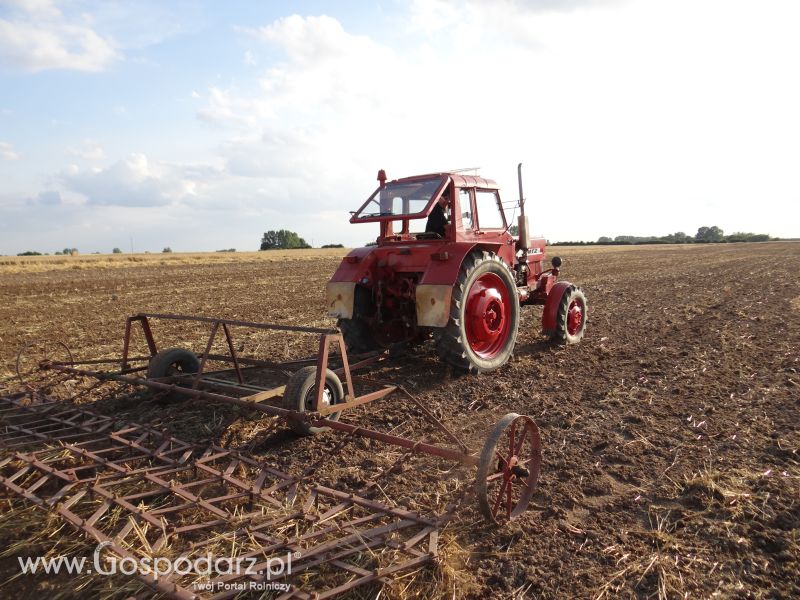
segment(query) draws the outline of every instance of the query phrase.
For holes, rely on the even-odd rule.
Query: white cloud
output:
[[[90,161],[99,161],[105,159],[106,155],[104,150],[97,141],[89,139],[85,139],[78,145],[67,149],[67,152],[72,155]]]
[[[208,170],[204,167],[180,166],[151,162],[144,154],[132,154],[129,158],[115,163],[107,168],[82,169],[74,164],[59,175],[59,180],[66,188],[83,196],[89,204],[111,206],[145,207],[162,206],[173,204],[194,196]]]
[[[27,202],[29,205],[33,205],[56,206],[62,204],[62,198],[60,192],[53,190],[41,191],[35,198],[29,198]]]
[[[266,118],[273,116],[267,100],[239,97],[232,91],[211,87],[208,94],[208,105],[198,110],[198,116],[203,120],[216,123],[226,123],[249,127]]]
[[[0,19],[0,62],[11,67],[33,72],[51,69],[63,69],[93,72],[101,71],[110,65],[118,56],[114,41],[97,33],[91,26],[90,20],[84,15],[72,18],[66,17],[53,2],[46,0],[17,1],[8,3],[12,9],[10,17]]]
[[[0,159],[7,161],[13,161],[19,159],[19,154],[16,152],[11,144],[6,142],[0,142]]]

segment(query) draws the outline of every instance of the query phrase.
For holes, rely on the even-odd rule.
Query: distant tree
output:
[[[320,247],[324,249],[327,248],[344,248],[344,245],[342,244],[325,244]]]
[[[216,252],[221,253],[235,253],[237,249],[233,248],[228,248],[230,249],[221,249],[216,251]]]
[[[759,242],[768,241],[772,238],[767,234],[760,234],[741,232],[736,232],[725,237],[725,241],[730,242]]]
[[[598,244],[609,244],[613,243],[613,239],[611,237],[605,236],[601,236],[597,241]]]
[[[54,252],[54,255],[63,255],[63,252],[61,251],[58,251]]]
[[[286,230],[279,230],[277,231],[271,230],[264,233],[261,241],[260,250],[285,249],[297,249],[310,248],[311,246],[295,232]]]
[[[120,248],[115,247],[112,251],[113,254],[121,254],[122,252]]]
[[[169,247],[165,247],[162,251],[162,253],[171,253],[173,252],[171,248]]]
[[[35,251],[29,251],[31,250],[20,253],[18,253],[17,256],[41,256],[42,254],[41,252]]]
[[[724,241],[724,237],[723,230],[716,226],[709,227],[705,226],[699,228],[695,237],[695,241],[702,243],[714,243]]]
[[[62,252],[63,255],[75,255],[79,254],[79,252],[77,248],[64,248]]]
[[[675,243],[680,244],[690,243],[694,240],[690,236],[683,232],[677,232],[671,235]]]
[[[632,244],[636,242],[635,236],[623,235],[614,237],[614,242],[620,244]]]

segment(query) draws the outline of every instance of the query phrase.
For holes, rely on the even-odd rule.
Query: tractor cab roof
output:
[[[400,178],[386,183],[388,185],[400,182],[405,182],[430,179],[437,179],[450,178],[456,187],[463,188],[473,187],[483,189],[500,189],[495,181],[477,176],[468,175],[458,172],[441,172]]]
[[[415,219],[427,217],[435,204],[447,188],[451,180],[457,188],[474,188],[495,190],[499,189],[495,181],[479,177],[453,172],[441,172],[402,178],[383,183],[351,217],[350,223],[369,222],[402,219]]]

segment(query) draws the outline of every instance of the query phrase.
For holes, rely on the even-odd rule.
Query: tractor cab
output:
[[[361,207],[351,215],[350,223],[380,222],[380,234],[377,241],[378,246],[419,241],[449,243],[457,242],[514,244],[513,239],[508,232],[510,221],[504,213],[497,184],[492,180],[455,173],[430,174],[399,179],[387,183],[385,173],[381,170],[378,178],[380,185]]]

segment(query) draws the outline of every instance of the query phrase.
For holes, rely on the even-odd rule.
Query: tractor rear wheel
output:
[[[352,319],[338,319],[337,324],[341,331],[348,351],[357,354],[369,352],[381,349],[380,345],[376,342],[368,323],[360,318],[356,317]]]
[[[554,341],[570,344],[578,343],[584,335],[587,321],[587,300],[582,290],[574,285],[566,289],[560,301],[556,317],[556,328],[551,338]]]
[[[353,309],[352,318],[338,320],[337,325],[341,330],[348,352],[359,354],[382,349],[372,329],[370,321],[376,310],[371,290],[361,285],[356,285],[354,291]]]
[[[507,362],[513,351],[518,331],[520,309],[515,282],[508,268],[496,254],[483,251],[470,254],[465,258],[452,294],[449,322],[440,334],[438,340],[438,350],[443,359],[457,368],[474,373],[487,372],[498,368]]]

